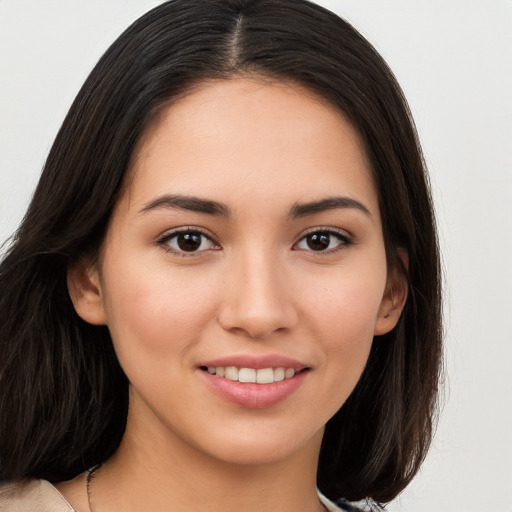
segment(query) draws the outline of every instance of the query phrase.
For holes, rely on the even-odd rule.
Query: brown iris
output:
[[[331,234],[323,232],[318,232],[307,235],[306,242],[309,248],[314,251],[321,251],[326,249],[329,247],[331,236]]]
[[[197,232],[189,232],[185,233],[181,233],[176,236],[176,240],[178,247],[182,250],[187,252],[191,252],[197,250],[201,245],[201,234]]]

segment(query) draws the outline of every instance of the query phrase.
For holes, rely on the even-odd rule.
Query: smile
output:
[[[300,388],[313,368],[305,364],[287,357],[276,355],[270,355],[259,357],[243,356],[230,356],[202,363],[196,367],[202,380],[213,393],[222,399],[244,408],[257,409],[272,407],[287,400]]]
[[[254,369],[256,368],[245,368],[247,367],[238,368],[235,366],[224,366],[210,367],[201,367],[202,370],[206,371],[210,374],[233,381],[245,383],[269,384],[293,378],[297,372],[294,368],[286,368],[282,367],[272,368],[273,367]]]

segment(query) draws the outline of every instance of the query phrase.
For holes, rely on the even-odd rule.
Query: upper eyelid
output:
[[[157,241],[167,240],[181,233],[193,232],[197,232],[203,235],[211,240],[216,243],[218,243],[217,238],[212,234],[208,231],[202,228],[195,226],[182,226],[167,230],[157,237]]]
[[[310,228],[304,231],[297,237],[297,241],[299,241],[306,236],[314,233],[321,232],[326,232],[332,234],[336,234],[348,239],[352,239],[353,235],[345,229],[326,226],[318,226],[313,228]]]

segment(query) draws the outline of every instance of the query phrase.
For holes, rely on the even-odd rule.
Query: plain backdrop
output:
[[[408,98],[414,114],[430,171],[440,230],[445,278],[446,365],[445,402],[434,444],[420,474],[400,498],[388,506],[390,511],[432,512],[497,510],[511,512],[510,487],[512,480],[512,203],[512,0],[333,0],[319,2],[348,19],[375,45],[393,69]],[[101,54],[129,23],[160,1],[147,0],[0,0],[0,241],[6,240],[20,222],[55,134],[81,84]]]

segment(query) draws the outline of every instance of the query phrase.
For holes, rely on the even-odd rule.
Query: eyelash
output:
[[[185,251],[173,248],[169,244],[169,242],[180,235],[193,234],[199,235],[203,238],[205,238],[212,243],[214,247],[209,249],[217,250],[221,250],[219,245],[210,234],[199,228],[193,227],[187,227],[178,229],[164,235],[159,239],[157,240],[157,244],[163,248],[166,251],[175,255],[183,257],[191,257],[196,256],[200,253],[205,252],[205,250],[197,251]],[[199,244],[203,245],[203,239]]]
[[[302,236],[298,242],[294,244],[294,248],[307,239],[308,236],[315,235],[325,235],[336,238],[339,242],[335,247],[329,249],[316,251],[311,249],[304,249],[298,248],[294,250],[304,250],[313,254],[314,255],[322,255],[333,254],[345,249],[354,243],[352,238],[344,231],[328,227],[316,227]]]
[[[178,229],[164,235],[157,240],[157,244],[166,251],[175,255],[183,257],[193,257],[208,250],[221,250],[220,246],[211,235],[200,228],[192,227],[188,227]],[[317,255],[333,254],[348,247],[354,243],[352,239],[343,231],[325,227],[316,227],[302,236],[297,243],[294,244],[293,250],[302,250]],[[187,235],[200,235],[201,238],[205,238],[214,246],[206,249],[187,251],[171,247],[169,243],[180,235]],[[340,242],[334,247],[329,249],[316,251],[312,249],[299,248],[297,246],[311,235],[324,235],[335,238]],[[199,249],[205,240],[201,240]],[[332,240],[328,241],[330,246]]]

